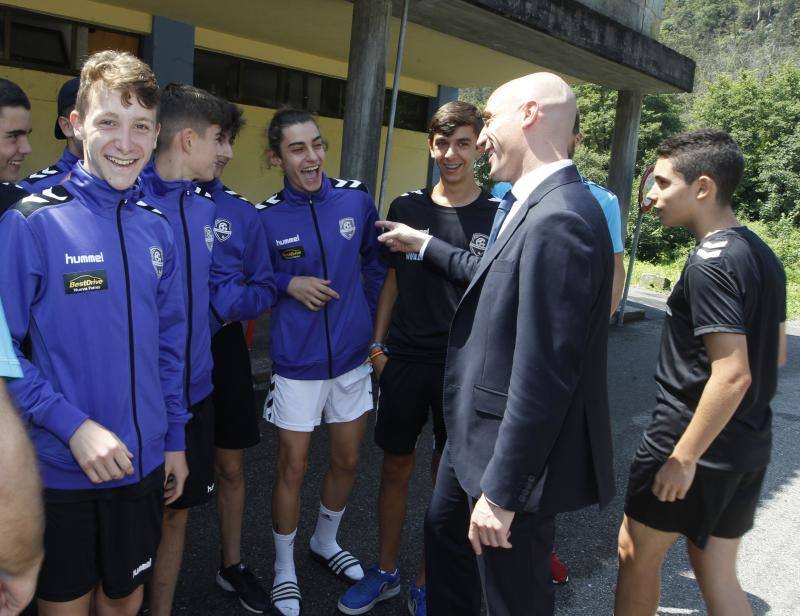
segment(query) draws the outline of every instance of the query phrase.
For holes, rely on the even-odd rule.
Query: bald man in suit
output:
[[[470,282],[451,324],[444,387],[444,414],[449,437],[426,520],[426,556],[428,560],[428,611],[433,614],[480,615],[482,592],[491,615],[553,615],[554,603],[549,567],[556,513],[609,502],[614,493],[611,436],[606,380],[607,333],[613,274],[611,242],[603,214],[568,156],[576,110],[574,93],[562,79],[550,73],[535,73],[500,86],[488,100],[479,144],[487,151],[493,181],[510,181],[514,186],[499,208],[486,251],[481,259],[407,226],[381,221],[386,232],[380,238],[391,250],[420,253],[424,262],[446,276]]]

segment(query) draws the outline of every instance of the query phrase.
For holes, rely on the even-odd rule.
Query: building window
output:
[[[326,117],[344,118],[346,84],[345,80],[254,61],[200,49],[195,49],[194,80],[195,85],[233,102],[275,109],[285,105],[310,111]],[[400,91],[395,123],[396,127],[410,130],[427,132],[430,98]],[[387,89],[383,123],[387,124],[391,93]]]
[[[116,31],[27,11],[0,6],[0,63],[13,66],[66,74],[77,74],[84,58],[102,49],[119,49],[140,55],[140,36],[133,34]]]

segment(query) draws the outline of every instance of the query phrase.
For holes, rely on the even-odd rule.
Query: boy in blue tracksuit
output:
[[[316,123],[308,112],[288,109],[277,112],[268,127],[269,161],[284,170],[284,189],[257,206],[265,229],[279,296],[271,317],[273,375],[264,418],[277,426],[279,434],[278,471],[272,499],[273,533],[276,548],[275,575],[271,596],[274,612],[286,616],[297,616],[300,612],[300,594],[294,567],[293,544],[299,517],[299,498],[312,430],[325,418],[331,439],[330,465],[324,481],[316,529],[310,541],[311,555],[339,577],[351,583],[364,576],[360,562],[336,542],[337,530],[352,488],[367,412],[373,408],[370,368],[366,362],[378,295],[386,271],[379,259],[375,204],[360,181],[329,179],[322,171],[326,147]]]
[[[24,91],[15,83],[9,80],[0,78],[0,182],[13,184],[18,181],[21,167],[25,159],[32,152],[29,137],[31,131],[31,106],[30,101]],[[3,206],[9,205],[4,199],[0,204],[0,215],[4,210]]]
[[[63,183],[68,177],[73,167],[83,157],[82,144],[76,137],[69,120],[70,115],[75,106],[80,79],[72,78],[64,83],[60,88],[57,99],[57,116],[54,127],[54,137],[58,140],[66,140],[66,145],[59,160],[47,167],[31,174],[18,184],[32,193],[40,193],[49,187]]]
[[[141,198],[136,178],[150,156],[157,133],[158,87],[150,68],[130,54],[107,51],[90,56],[83,68],[77,106],[70,119],[84,142],[86,163],[77,165],[69,182],[23,199],[0,218],[0,289],[16,353],[23,367],[23,376],[8,387],[28,426],[38,456],[45,492],[46,513],[45,558],[37,592],[39,613],[88,614],[92,611],[135,613],[142,600],[141,586],[150,576],[160,533],[162,505],[179,497],[188,471],[184,454],[184,427],[188,417],[182,393],[184,314],[173,234],[163,215]]]
[[[219,317],[223,322],[237,317],[235,311],[245,309],[251,290],[238,284],[236,276],[225,271],[226,263],[214,264],[216,206],[209,193],[197,184],[213,180],[216,161],[226,147],[222,128],[225,123],[225,112],[221,101],[209,93],[189,85],[172,83],[163,88],[161,109],[161,128],[154,160],[142,173],[142,187],[147,199],[166,216],[175,235],[188,327],[184,343],[186,357],[185,396],[192,416],[186,428],[186,446],[190,475],[182,497],[165,510],[164,527],[149,598],[152,616],[169,615],[182,558],[188,509],[211,500],[215,487],[213,458],[215,417],[212,399],[212,379],[211,332],[209,323],[210,289],[214,288],[220,301]]]
[[[216,578],[217,584],[226,591],[236,593],[240,601],[248,610],[259,613],[269,608],[269,597],[252,572],[241,560],[241,533],[245,501],[244,450],[260,443],[259,421],[256,413],[250,359],[241,320],[258,318],[275,301],[275,288],[266,237],[256,210],[250,202],[223,184],[221,177],[226,166],[233,156],[233,143],[244,123],[241,109],[233,103],[222,101],[227,116],[223,128],[224,149],[217,158],[213,181],[201,185],[212,195],[217,208],[213,229],[215,238],[214,261],[217,269],[227,273],[227,278],[217,279],[211,291],[213,308],[209,317],[212,329],[211,347],[214,363],[212,374],[215,415],[215,448],[214,457],[221,550],[221,563]]]

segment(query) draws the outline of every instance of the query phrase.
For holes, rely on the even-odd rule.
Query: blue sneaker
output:
[[[395,596],[400,592],[400,577],[398,569],[392,574],[383,572],[376,565],[367,569],[363,578],[352,586],[343,594],[338,602],[339,611],[348,615],[358,615],[367,613],[379,602]]]
[[[408,610],[411,616],[427,616],[426,601],[426,586],[417,587],[414,578],[410,582],[409,593],[407,603]]]

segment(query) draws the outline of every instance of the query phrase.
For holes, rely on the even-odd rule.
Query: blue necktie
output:
[[[487,244],[486,248],[487,252],[496,240],[498,236],[503,223],[509,211],[516,200],[511,190],[508,189],[496,212],[492,227]]]

